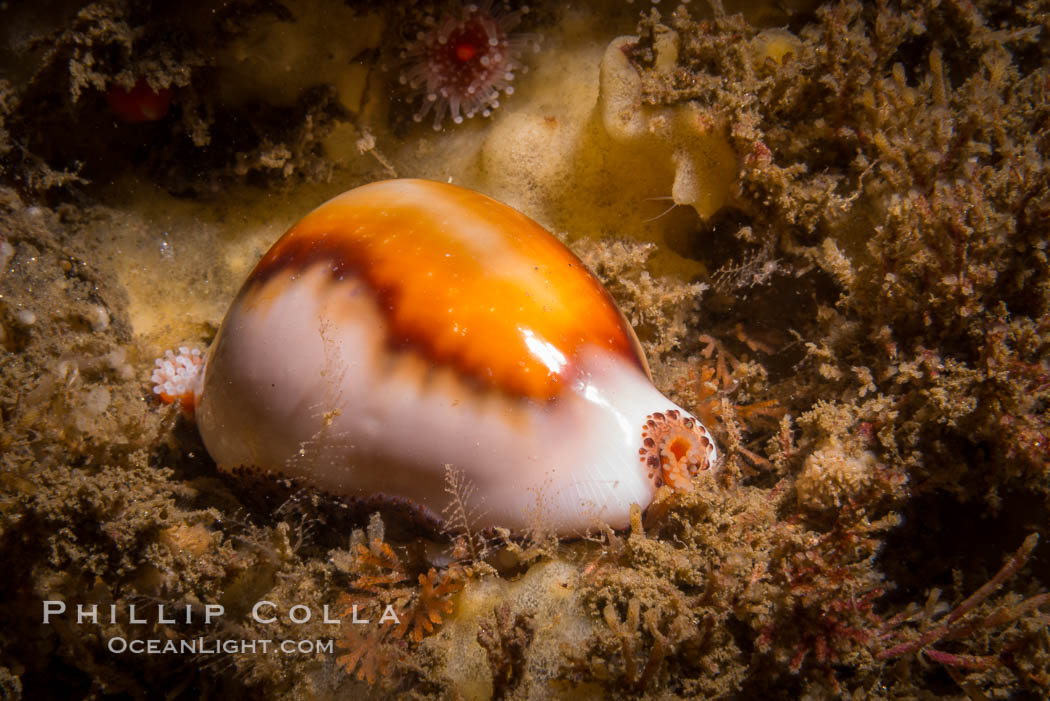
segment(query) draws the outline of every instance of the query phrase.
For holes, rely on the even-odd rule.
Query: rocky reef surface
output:
[[[118,0],[0,7],[0,552],[10,572],[0,579],[0,698],[265,698],[1045,698],[1050,688],[1050,556],[1045,544],[1050,500],[1050,166],[1050,12],[1044,2],[735,3],[486,3],[512,67],[473,108],[452,109],[458,89],[489,74],[445,75],[424,44],[457,35],[465,63],[488,50],[466,4],[421,1],[384,4],[331,0],[176,4]],[[155,358],[174,345],[207,346],[243,278],[270,243],[310,208],[353,185],[394,176],[451,180],[510,203],[561,236],[605,283],[640,336],[659,388],[711,426],[724,457],[720,471],[637,512],[628,530],[559,541],[538,515],[528,534],[478,533],[467,510],[451,512],[441,533],[401,522],[396,512],[333,500],[282,481],[221,476],[179,408],[158,404],[147,381]],[[461,495],[473,485],[451,469],[447,489]],[[132,652],[155,640],[159,654]],[[389,606],[400,620],[380,623]]]

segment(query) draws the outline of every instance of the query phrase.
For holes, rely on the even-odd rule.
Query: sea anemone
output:
[[[178,400],[184,412],[191,416],[194,410],[199,387],[204,359],[200,350],[181,346],[177,355],[168,349],[164,356],[155,360],[155,367],[150,380],[154,383],[153,391],[163,403],[170,404]]]
[[[534,36],[509,33],[529,10],[526,6],[513,11],[507,4],[494,8],[490,0],[474,4],[461,5],[442,14],[440,19],[429,16],[415,38],[406,45],[400,55],[403,67],[398,81],[423,99],[413,118],[417,123],[434,110],[434,130],[440,130],[447,112],[457,124],[478,114],[488,116],[499,106],[501,94],[511,95],[514,90],[512,82],[517,74],[528,70],[520,59],[527,48],[539,49]]]
[[[707,430],[693,418],[676,410],[657,412],[649,415],[644,428],[642,447],[638,452],[649,471],[649,477],[658,487],[666,485],[677,491],[692,491],[692,478],[701,472],[710,468],[714,447]]]
[[[130,89],[118,84],[111,85],[106,93],[106,100],[112,112],[121,120],[126,123],[135,124],[158,121],[168,114],[172,100],[172,92],[170,88],[155,89],[144,79],[140,78]]]

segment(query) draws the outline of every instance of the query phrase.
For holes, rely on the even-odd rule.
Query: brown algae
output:
[[[420,27],[449,9],[438,3],[244,3],[155,11],[121,0],[61,9],[5,7],[0,73],[0,548],[11,570],[0,586],[0,696],[15,699],[102,695],[255,698],[550,698],[1045,697],[1050,689],[1050,575],[1044,550],[1050,490],[1050,289],[1046,247],[1050,213],[1050,15],[1042,2],[693,4],[602,3],[570,9],[536,1],[516,29],[544,39],[488,121],[414,127],[417,105],[396,98],[397,58],[411,39],[391,29],[406,17]],[[638,331],[659,387],[713,428],[725,469],[693,477],[689,492],[664,493],[624,531],[560,542],[544,521],[541,497],[526,536],[478,530],[466,509],[447,514],[445,534],[421,530],[394,514],[282,485],[220,477],[189,424],[150,398],[149,367],[165,347],[210,341],[240,278],[296,214],[346,188],[393,175],[449,179],[503,198],[559,232],[605,283]],[[332,648],[153,655],[113,652],[113,641],[331,641]],[[128,124],[105,99],[114,85],[131,91],[140,81],[172,102],[156,120]],[[69,612],[41,624],[44,601],[65,602]],[[447,489],[461,495],[473,487],[452,467]],[[97,621],[76,621],[76,605],[97,606]],[[379,623],[388,605],[400,620]]]

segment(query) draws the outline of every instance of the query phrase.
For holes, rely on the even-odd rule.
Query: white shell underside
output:
[[[656,490],[639,458],[642,427],[649,413],[679,408],[659,393],[638,368],[601,349],[583,351],[578,379],[552,402],[533,402],[476,387],[446,367],[434,367],[425,356],[412,350],[391,351],[385,342],[386,325],[369,288],[357,279],[334,280],[323,263],[298,274],[282,273],[236,300],[209,355],[197,420],[208,451],[222,469],[254,468],[299,479],[325,492],[352,497],[384,496],[409,500],[438,516],[447,511],[446,464],[461,472],[474,491],[472,528],[503,526],[517,532],[540,523],[563,535],[593,531],[602,521],[620,529],[628,524],[631,503],[647,506]]]

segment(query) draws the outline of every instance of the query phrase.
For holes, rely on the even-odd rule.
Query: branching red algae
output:
[[[1040,3],[834,3],[789,18],[790,38],[751,25],[740,16],[648,15],[631,54],[652,104],[690,104],[715,113],[740,161],[732,205],[698,226],[690,253],[715,272],[700,317],[694,304],[704,285],[651,276],[643,267],[647,252],[616,243],[579,244],[640,329],[659,381],[682,405],[708,415],[727,459],[717,480],[700,475],[689,492],[664,492],[628,532],[568,546],[544,536],[541,514],[530,544],[473,532],[468,514],[448,515],[453,552],[434,558],[373,528],[349,542],[321,499],[305,499],[297,511],[252,508],[250,492],[215,479],[199,444],[175,415],[140,402],[148,357],[129,334],[125,295],[113,278],[99,272],[100,252],[76,236],[83,209],[29,207],[11,189],[2,190],[0,242],[11,246],[0,281],[4,373],[0,377],[0,546],[7,560],[25,563],[27,578],[6,584],[0,608],[0,688],[47,692],[58,680],[86,694],[148,695],[162,683],[176,695],[204,687],[255,698],[285,698],[341,689],[379,696],[455,694],[434,652],[458,615],[455,596],[482,575],[507,579],[552,557],[577,562],[582,610],[565,613],[591,625],[586,644],[550,653],[522,605],[486,609],[466,636],[491,670],[493,695],[519,698],[537,689],[594,691],[622,697],[958,696],[1045,696],[1050,685],[1046,567],[1033,552],[1048,509],[1050,413],[1050,271],[1045,250],[1050,201],[1047,17]],[[41,146],[66,123],[47,111],[62,103],[84,118],[101,119],[104,87],[146,74],[174,96],[165,127],[196,149],[224,131],[195,41],[173,36],[146,50],[136,38],[146,25],[117,5],[85,9],[24,83],[0,85],[0,151],[6,180],[28,196],[84,178],[75,161]],[[158,626],[40,627],[36,614],[43,595],[123,607],[145,599],[193,607],[222,602],[231,613],[222,629],[182,628],[175,636],[326,636],[321,624],[260,626],[249,619],[250,602],[333,604],[378,620],[387,602],[408,614],[400,623],[344,629],[336,656],[222,656],[209,666],[165,659],[115,660],[103,647],[106,637],[173,633]],[[318,133],[337,115],[322,86],[311,101],[256,122],[252,141],[189,163],[212,184],[254,173],[324,175]],[[656,70],[656,37],[678,36],[674,67]],[[225,16],[212,37],[239,30],[236,17]],[[154,154],[161,167],[184,150]],[[974,522],[982,537],[961,543]],[[303,129],[273,130],[285,118]]]

